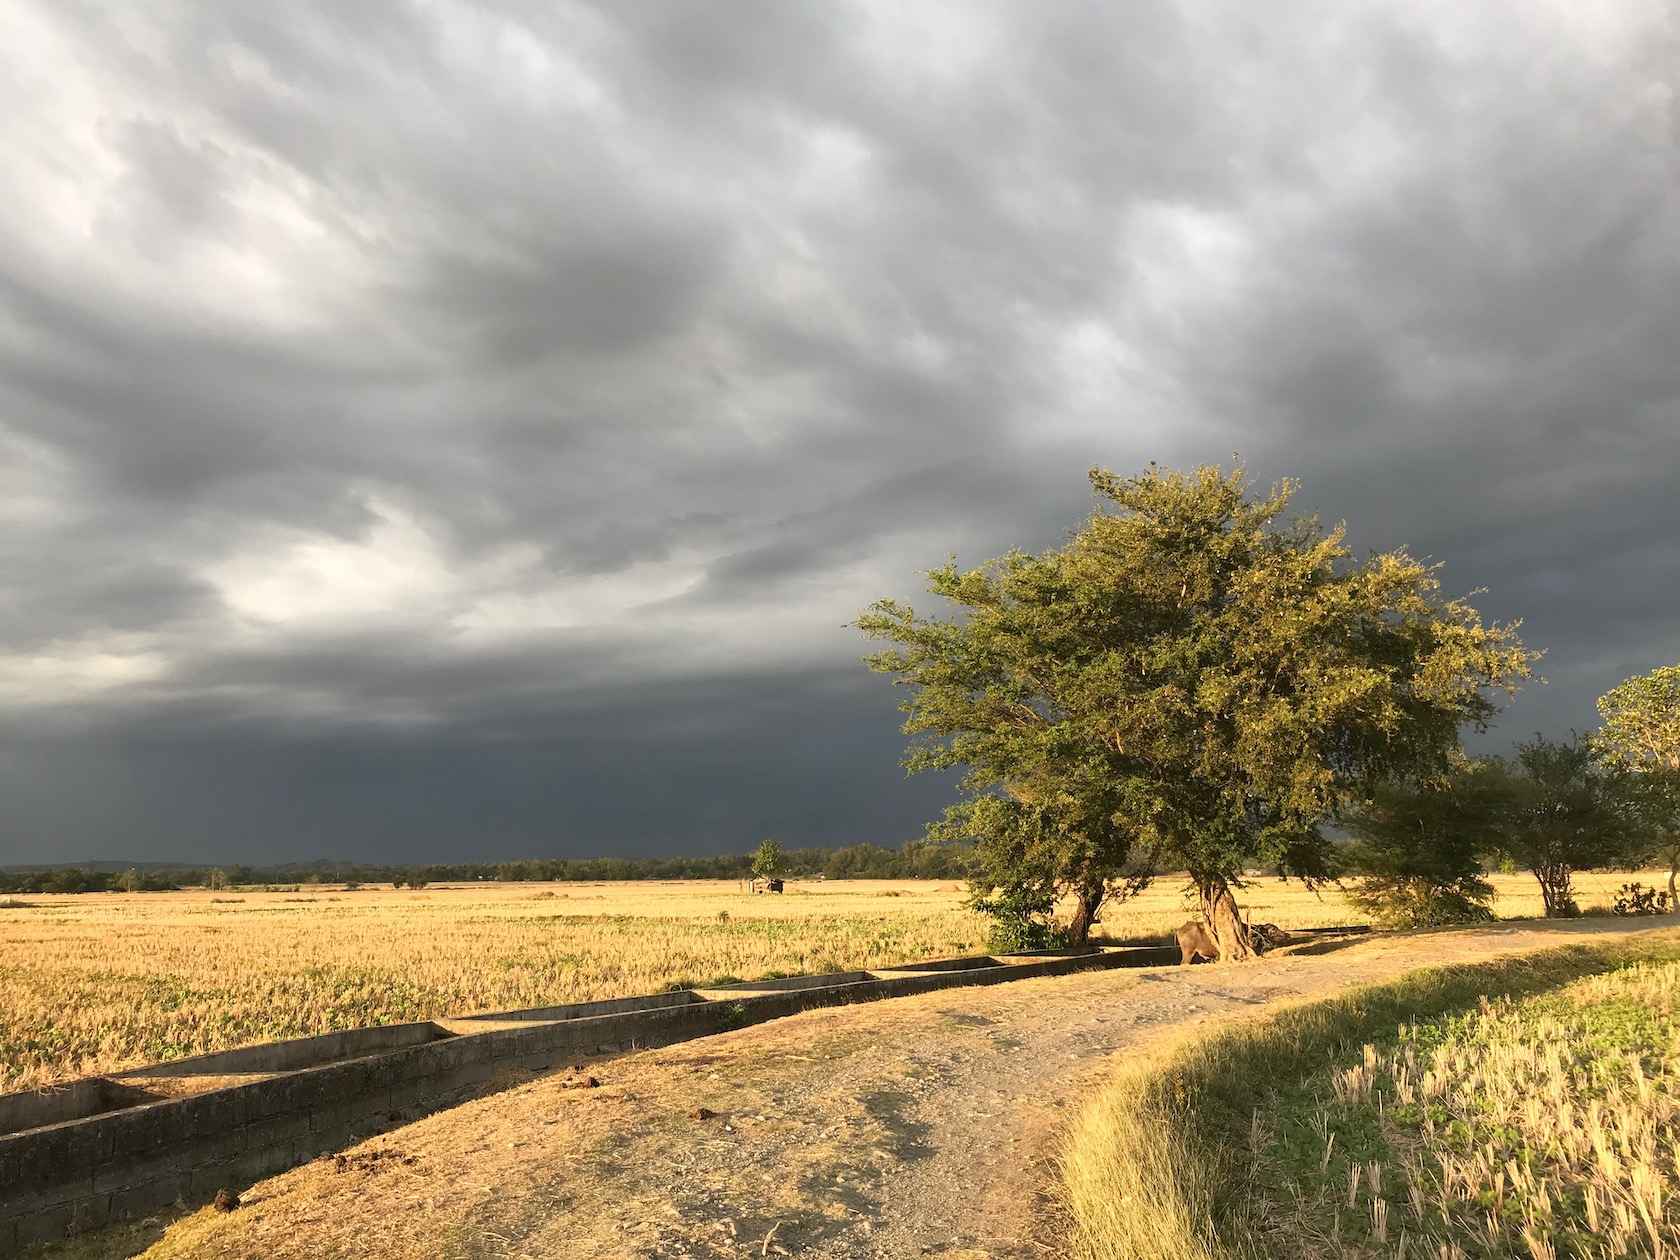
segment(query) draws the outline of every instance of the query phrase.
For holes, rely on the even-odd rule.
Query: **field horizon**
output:
[[[987,923],[965,906],[965,884],[952,880],[794,880],[785,894],[750,895],[737,880],[436,885],[420,890],[327,885],[140,893],[46,894],[0,898],[0,1093],[243,1045],[364,1026],[597,999],[794,974],[817,974],[984,951]],[[1316,892],[1266,876],[1244,888],[1240,905],[1256,920],[1293,928],[1367,922],[1331,885]],[[1092,940],[1127,941],[1163,937],[1194,911],[1179,881],[1164,876],[1136,899],[1107,908]],[[1496,908],[1504,919],[1537,918],[1541,903],[1531,877],[1498,875]],[[1618,884],[1653,873],[1584,874],[1578,882],[1583,905],[1605,904]]]

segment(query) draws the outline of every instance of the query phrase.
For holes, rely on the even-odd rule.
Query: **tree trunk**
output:
[[[1541,888],[1545,918],[1572,917],[1580,912],[1572,894],[1572,872],[1569,866],[1561,863],[1546,863],[1535,868],[1534,873]]]
[[[1670,853],[1670,866],[1668,878],[1669,906],[1670,913],[1680,913],[1680,899],[1676,893],[1676,878],[1680,871],[1680,850],[1675,850]]]
[[[1222,961],[1239,961],[1254,957],[1254,952],[1248,933],[1241,921],[1232,891],[1224,878],[1217,877],[1199,887],[1202,915],[1219,948]]]
[[[1076,891],[1077,903],[1074,915],[1069,925],[1068,934],[1072,945],[1086,945],[1091,926],[1097,921],[1097,913],[1107,893],[1106,881],[1082,884]]]

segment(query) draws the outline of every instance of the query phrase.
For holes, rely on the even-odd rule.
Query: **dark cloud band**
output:
[[[1661,3],[1545,9],[1516,3],[1464,6],[1010,5],[362,6],[233,10],[26,5],[0,20],[0,98],[10,141],[0,172],[0,785],[0,861],[109,856],[264,858],[743,849],[774,832],[794,843],[911,837],[942,789],[901,780],[891,695],[862,672],[848,620],[875,596],[916,593],[920,568],[1052,543],[1088,509],[1083,470],[1244,457],[1258,478],[1302,477],[1302,504],[1348,520],[1357,547],[1408,546],[1551,654],[1494,738],[1592,725],[1592,698],[1625,676],[1674,659],[1680,624],[1672,482],[1680,471],[1680,275],[1674,12]]]

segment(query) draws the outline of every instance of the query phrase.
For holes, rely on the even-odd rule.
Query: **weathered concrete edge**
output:
[[[400,1044],[357,1058],[277,1072],[272,1076],[184,1097],[167,1099],[0,1136],[0,1253],[183,1201],[205,1201],[223,1186],[239,1187],[449,1104],[511,1069],[542,1070],[578,1057],[670,1044],[818,1008],[1086,970],[1176,964],[1177,947],[1101,947],[1093,952],[1008,956],[992,965],[952,959],[869,971],[870,977],[775,991],[744,985],[653,998],[663,1005],[555,1020],[529,1019],[534,1012],[512,1012],[384,1029]],[[252,1052],[296,1044],[276,1043],[123,1074],[125,1082],[160,1072],[214,1074],[252,1066]],[[347,1034],[328,1034],[309,1050],[282,1052],[279,1058],[358,1044]],[[638,999],[619,999],[595,1006],[632,1004]],[[485,1023],[484,1031],[469,1031],[474,1018]]]

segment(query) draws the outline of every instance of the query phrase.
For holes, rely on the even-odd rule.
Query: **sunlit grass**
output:
[[[833,883],[779,897],[745,895],[733,884],[501,886],[402,892],[388,890],[35,896],[28,907],[0,912],[0,1088],[13,1089],[259,1041],[468,1012],[548,1005],[654,991],[726,978],[843,970],[981,950],[985,931],[953,884]]]
[[[447,1015],[615,997],[723,979],[846,970],[984,950],[986,924],[964,908],[965,889],[952,882],[840,881],[798,883],[784,896],[752,896],[731,881],[476,885],[413,891],[304,886],[296,890],[28,896],[0,906],[0,1089],[16,1089],[266,1040]],[[1361,921],[1333,887],[1314,893],[1297,884],[1261,878],[1240,894],[1252,918],[1288,928]],[[1098,935],[1127,939],[1167,935],[1192,912],[1180,878],[1167,877],[1132,902],[1106,910]],[[1503,914],[1535,914],[1540,902],[1528,877],[1498,877]],[[1604,900],[1625,875],[1583,876],[1582,902]]]
[[[1672,1128],[1680,1110],[1680,938],[1668,935],[1604,948],[1573,947],[1527,958],[1417,973],[1398,982],[1303,1006],[1165,1048],[1124,1068],[1077,1117],[1064,1152],[1064,1185],[1081,1255],[1090,1260],[1242,1260],[1291,1257],[1662,1256],[1680,1247],[1680,1204],[1669,1197],[1680,1165]]]
[[[1325,1177],[1298,1180],[1299,1198],[1280,1224],[1350,1236],[1346,1254],[1365,1254],[1408,1229],[1426,1251],[1584,1257],[1661,1256],[1680,1248],[1680,1200],[1673,1197],[1680,1159],[1673,1132],[1680,1117],[1680,962],[1644,964],[1579,981],[1552,995],[1488,1003],[1463,1017],[1405,1029],[1392,1045],[1365,1045],[1357,1062],[1330,1072],[1331,1096],[1322,1100],[1320,1125],[1327,1133],[1360,1121],[1373,1132],[1369,1150],[1351,1155],[1344,1179],[1360,1183],[1346,1196],[1326,1194]]]

